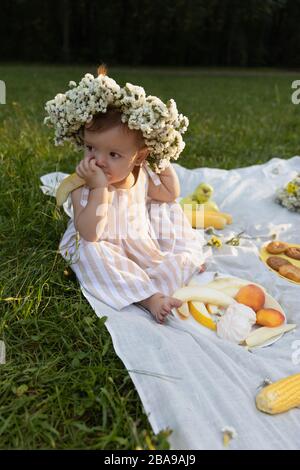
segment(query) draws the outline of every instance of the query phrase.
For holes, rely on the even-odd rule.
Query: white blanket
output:
[[[146,310],[133,305],[118,312],[88,294],[81,286],[82,291],[98,317],[107,316],[106,326],[111,335],[115,350],[130,374],[155,433],[168,427],[174,430],[169,438],[172,449],[223,449],[222,428],[228,426],[233,427],[238,435],[229,444],[229,449],[300,449],[300,409],[296,408],[280,415],[271,416],[258,411],[255,406],[255,397],[264,379],[268,378],[274,381],[291,374],[300,372],[300,329],[285,335],[271,346],[248,351],[241,347],[215,337],[207,336],[182,321],[170,316],[165,325],[158,325]],[[278,239],[300,244],[300,214],[292,213],[274,202],[274,192],[300,173],[300,157],[296,156],[288,160],[274,158],[265,164],[227,171],[222,169],[202,168],[189,170],[177,164],[173,164],[181,183],[182,196],[186,195],[202,181],[210,183],[215,188],[214,199],[222,210],[233,215],[234,223],[222,231],[216,231],[225,241],[243,230],[247,236],[255,237],[277,235]],[[241,240],[240,246],[225,245],[220,249],[213,248],[213,255],[207,262],[209,271],[226,273],[262,284],[272,296],[276,298],[286,312],[288,323],[300,323],[300,286],[284,280],[266,268],[259,258],[258,249],[268,238]],[[55,195],[54,177],[60,180],[67,175],[60,173],[52,173],[41,177],[43,193]],[[68,213],[66,204],[63,209]],[[211,235],[205,235],[207,241]]]

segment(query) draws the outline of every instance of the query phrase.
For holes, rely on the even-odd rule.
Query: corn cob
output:
[[[300,374],[298,373],[284,378],[265,387],[256,395],[256,405],[259,410],[271,414],[278,414],[300,406]]]

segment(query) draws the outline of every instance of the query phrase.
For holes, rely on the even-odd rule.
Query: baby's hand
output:
[[[91,189],[107,187],[108,185],[108,181],[106,176],[102,169],[96,165],[96,161],[94,157],[88,159],[84,157],[76,167],[76,173],[82,178],[86,181],[86,185]]]

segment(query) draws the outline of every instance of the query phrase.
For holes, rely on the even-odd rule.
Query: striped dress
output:
[[[201,232],[193,229],[178,202],[167,203],[152,200],[147,196],[150,177],[156,185],[161,183],[160,178],[146,165],[139,168],[139,172],[134,185],[129,189],[117,189],[109,192],[110,196],[106,227],[98,241],[90,242],[82,238],[74,227],[73,211],[66,230],[59,244],[59,251],[75,273],[80,283],[92,295],[117,310],[138,302],[158,292],[171,296],[179,288],[187,284],[191,277],[198,272],[204,261],[203,250],[205,239]],[[80,203],[84,208],[88,202],[89,190],[88,186],[83,186]]]

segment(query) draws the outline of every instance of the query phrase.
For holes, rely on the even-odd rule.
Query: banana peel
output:
[[[212,320],[210,315],[206,308],[205,304],[202,302],[195,302],[192,301],[188,302],[190,312],[194,319],[205,327],[214,331],[216,331],[217,327],[216,328],[216,323]]]
[[[56,193],[56,204],[58,207],[62,206],[67,199],[69,195],[69,193],[81,186],[85,185],[85,180],[77,175],[77,173],[73,173],[68,176],[62,180],[62,181],[58,187]]]

